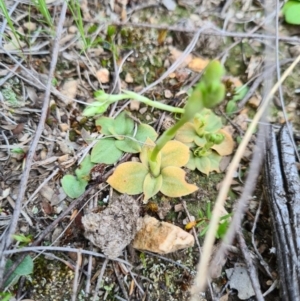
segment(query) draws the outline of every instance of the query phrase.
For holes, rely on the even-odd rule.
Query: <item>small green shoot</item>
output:
[[[22,48],[22,47],[19,40],[20,36],[18,32],[17,32],[10,16],[6,6],[6,2],[4,0],[0,0],[0,9],[2,12],[4,16],[4,20],[6,20],[10,29],[11,29],[14,39],[11,40],[12,43],[15,43],[19,46],[15,48],[23,49]]]
[[[19,245],[20,247],[24,247],[30,244],[31,243],[33,238],[32,235],[28,235],[26,236],[23,234],[14,234],[16,235],[12,235],[13,239],[14,239],[20,243]]]
[[[199,235],[201,237],[203,237],[207,232],[209,228],[210,221],[212,217],[211,204],[212,203],[208,202],[206,208],[205,213],[201,210],[198,211],[198,219],[195,221],[188,223],[185,227],[186,230],[189,230],[195,226],[200,229],[201,229]],[[218,229],[215,235],[216,239],[222,239],[225,235],[229,226],[232,214],[227,214],[222,216],[219,222],[219,224]]]
[[[45,0],[32,0],[33,3],[37,9],[41,14],[43,17],[43,22],[44,22],[49,26],[52,31],[54,31],[54,25],[53,21],[51,17],[51,15],[47,6],[47,4]]]
[[[11,293],[7,292],[0,292],[0,301],[10,301],[13,296]]]
[[[287,1],[284,5],[282,9],[282,12],[285,18],[285,21],[289,24],[296,25],[300,25],[300,1],[292,0],[294,1]]]
[[[243,99],[246,95],[249,89],[246,85],[243,85],[243,86],[236,88],[232,99],[228,101],[225,110],[228,115],[231,115],[237,111],[238,111],[238,109],[237,102]]]
[[[68,3],[68,7],[72,14],[78,30],[84,47],[83,46],[83,51],[84,51],[90,47],[90,41],[86,37],[83,20],[82,16],[81,11],[79,0],[70,0]]]

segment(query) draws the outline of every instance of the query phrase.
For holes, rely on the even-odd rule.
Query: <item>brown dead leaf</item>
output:
[[[43,212],[47,215],[48,215],[52,214],[53,210],[52,211],[52,206],[50,205],[48,201],[44,200],[42,202],[41,208],[42,207]]]
[[[245,113],[240,113],[239,115],[234,118],[234,123],[240,127],[243,131],[246,131],[248,127],[248,115]]]
[[[262,63],[262,57],[260,56],[253,56],[255,55],[251,56],[250,61],[247,68],[246,73],[248,73],[248,79],[252,78],[257,72]]]
[[[16,135],[20,134],[23,130],[24,128],[24,123],[21,123],[17,125],[12,131],[13,134]]]
[[[232,138],[231,134],[227,131],[224,129],[222,129],[218,132],[224,135],[224,139],[222,143],[217,145],[215,145],[212,147],[219,155],[224,156],[230,155],[233,151],[235,144],[234,140]]]
[[[60,91],[63,95],[69,98],[68,101],[68,103],[70,103],[74,101],[71,99],[74,99],[77,93],[78,81],[76,80],[68,80],[70,81],[66,81]]]
[[[198,57],[195,58],[194,57],[188,65],[188,68],[192,70],[193,71],[197,72],[201,72],[205,69],[209,62],[209,59],[202,58]]]
[[[261,97],[259,96],[253,96],[249,99],[248,103],[250,106],[256,109],[260,105],[261,101]]]
[[[182,51],[179,50],[173,47],[170,50],[170,60],[173,64],[182,54]],[[183,68],[185,67],[192,61],[193,57],[190,53],[181,64],[180,67]]]

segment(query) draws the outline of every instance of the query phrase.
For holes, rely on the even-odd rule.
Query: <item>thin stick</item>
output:
[[[247,146],[251,138],[256,126],[266,110],[271,99],[279,87],[300,61],[300,54],[284,73],[280,79],[276,83],[271,90],[267,96],[264,102],[256,114],[253,120],[245,134],[244,138],[239,146],[235,155],[229,167],[222,186],[219,193],[213,212],[212,217],[206,237],[204,243],[202,257],[200,262],[198,266],[197,275],[195,279],[195,282],[191,290],[192,296],[190,301],[197,301],[197,294],[204,290],[208,270],[208,266],[210,259],[210,257],[215,239],[215,236],[220,218],[220,214],[225,202],[229,189],[231,185],[232,179]]]
[[[77,261],[76,266],[74,279],[73,284],[73,286],[72,301],[76,301],[78,285],[79,273],[80,268],[82,264],[82,256],[80,248],[78,253],[77,251]]]
[[[93,301],[96,301],[97,300],[97,296],[100,288],[102,279],[108,262],[108,259],[106,258],[102,266],[100,274],[98,278],[97,283],[95,289],[94,295],[93,297]]]

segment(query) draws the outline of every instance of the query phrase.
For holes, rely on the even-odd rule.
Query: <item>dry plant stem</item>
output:
[[[76,301],[78,287],[79,271],[82,264],[82,255],[80,250],[80,248],[78,253],[77,251],[77,261],[76,265],[75,274],[73,282],[73,286],[72,301]]]
[[[278,89],[279,85],[283,83],[286,78],[300,61],[300,54],[284,73],[280,79],[276,83],[273,87],[260,108],[254,117],[252,122],[249,127],[241,143],[238,148],[236,153],[230,165],[222,186],[219,193],[212,215],[212,217],[206,237],[204,242],[203,251],[202,257],[198,267],[197,275],[195,279],[195,282],[191,290],[192,296],[190,301],[197,301],[197,294],[203,290],[205,286],[205,283],[208,272],[208,265],[210,260],[210,256],[212,252],[213,245],[215,240],[215,236],[220,218],[220,214],[225,202],[232,180],[234,174],[237,168],[245,150],[260,119],[263,115],[266,110],[271,99],[274,94]]]
[[[251,255],[245,241],[241,231],[238,231],[237,235],[237,239],[240,246],[240,249],[243,255],[247,268],[247,269],[252,285],[257,301],[264,301],[264,300],[260,287],[259,281],[258,279],[256,270],[251,259]]]
[[[114,270],[115,274],[120,287],[123,294],[127,301],[129,298],[127,292],[124,285],[122,277],[120,273],[119,268],[116,262],[114,262],[112,263]]]
[[[52,82],[53,75],[55,70],[59,49],[59,43],[62,32],[67,6],[67,2],[64,2],[62,8],[60,18],[57,27],[56,37],[53,49],[53,54],[49,74],[48,82],[46,88],[43,106],[42,109],[42,113],[40,117],[40,121],[37,128],[35,136],[28,152],[27,157],[25,168],[23,172],[22,178],[20,183],[20,187],[18,195],[14,212],[12,218],[11,223],[5,237],[2,242],[0,248],[0,256],[1,260],[0,265],[0,287],[2,284],[3,276],[6,259],[3,255],[3,251],[9,247],[11,243],[12,239],[12,235],[16,229],[21,210],[22,202],[24,198],[30,171],[33,159],[37,145],[44,127],[44,125],[47,115],[49,104]]]
[[[201,258],[202,254],[201,248],[197,233],[196,232],[195,228],[192,228],[193,235],[197,245],[199,252],[199,258]],[[207,278],[207,282],[210,293],[210,299],[215,300],[216,297],[213,290],[210,279]],[[186,205],[186,201],[182,201],[182,204],[186,213],[188,217],[190,222],[192,222],[192,220],[189,212]]]
[[[251,238],[252,242],[252,245],[256,254],[256,255],[259,259],[260,264],[262,265],[267,273],[271,279],[275,280],[274,277],[271,272],[270,268],[261,255],[257,248],[255,241],[255,233],[256,227],[260,212],[261,212],[261,206],[262,200],[260,200],[258,209],[257,209],[251,232],[252,236]]]
[[[277,79],[281,78],[281,74],[279,60],[279,17],[280,5],[279,0],[276,0],[276,33],[275,38],[276,36],[275,44],[276,42],[275,47],[276,65]],[[284,102],[283,95],[282,85],[279,85],[279,89],[278,89],[281,106],[281,107],[286,124],[288,129],[289,135],[293,145],[298,162],[300,162],[300,158],[297,147],[294,140],[292,131],[290,123],[289,124],[288,119],[286,111]]]
[[[93,301],[96,301],[97,300],[97,296],[100,288],[102,279],[108,262],[108,259],[106,258],[102,266],[100,274],[98,278],[93,297]]]
[[[97,252],[81,249],[80,250],[75,248],[67,247],[44,246],[36,246],[34,247],[25,247],[20,249],[16,249],[4,251],[4,255],[10,255],[18,253],[21,253],[34,252],[38,253],[46,251],[52,251],[64,252],[68,253],[71,252],[76,253],[81,252],[82,254],[91,255],[95,257],[106,258],[104,254]],[[132,268],[132,265],[126,261],[119,258],[118,258],[111,260],[114,261],[120,262],[126,265],[130,268]]]
[[[211,27],[202,28],[203,30],[202,34],[209,35],[213,35],[226,37],[241,38],[246,38],[274,40],[276,38],[272,35],[269,35],[249,33],[233,32],[228,32],[220,29],[211,24]],[[149,28],[161,30],[166,30],[178,32],[196,33],[200,29],[189,29],[181,27],[173,26],[151,24],[141,23],[117,22],[108,22],[107,25],[112,24],[112,25],[130,27]],[[278,38],[280,39],[278,40],[293,43],[299,43],[300,39],[296,37],[292,38],[283,36]],[[94,19],[95,23],[99,23],[100,22]],[[85,21],[90,22],[89,19]]]

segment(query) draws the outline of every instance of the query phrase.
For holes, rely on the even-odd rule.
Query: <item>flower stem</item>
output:
[[[152,107],[163,110],[168,111],[174,113],[179,113],[183,114],[184,113],[184,109],[183,108],[179,108],[168,105],[155,101],[152,100],[144,96],[143,96],[131,91],[123,90],[123,94],[129,96],[127,97],[143,103]]]

